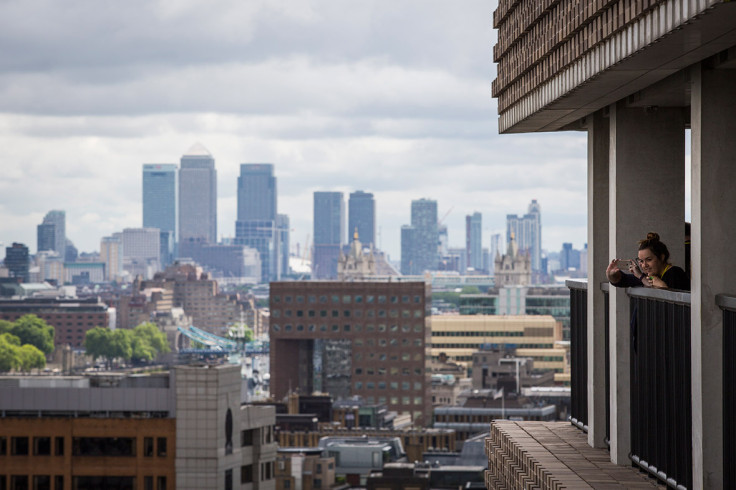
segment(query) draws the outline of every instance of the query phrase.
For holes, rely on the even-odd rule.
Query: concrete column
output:
[[[599,285],[606,280],[605,270],[609,261],[608,247],[609,243],[609,143],[610,137],[609,120],[601,110],[589,117],[588,126],[588,233],[587,237],[588,249],[587,333],[588,405],[588,443],[593,447],[605,447],[606,410],[605,403],[605,313],[604,296]]]
[[[692,140],[692,247],[691,340],[693,471],[693,488],[723,488],[723,443],[722,342],[723,336],[722,313],[715,303],[715,296],[720,293],[733,293],[736,288],[736,276],[727,269],[733,263],[736,228],[733,224],[733,214],[736,209],[736,194],[733,190],[736,174],[736,101],[733,94],[736,83],[736,70],[713,69],[701,64],[693,68],[692,76],[691,134]]]
[[[684,118],[682,108],[651,108],[629,107],[623,102],[619,102],[610,109],[609,252],[612,258],[635,258],[638,250],[637,241],[646,237],[647,232],[656,231],[668,246],[673,262],[684,266],[684,184],[685,154]],[[610,347],[611,459],[615,464],[628,465],[631,442],[630,435],[630,323],[629,300],[623,289],[612,288],[609,298],[610,316]]]

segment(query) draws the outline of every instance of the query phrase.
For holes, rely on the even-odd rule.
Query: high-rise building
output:
[[[29,250],[27,246],[21,243],[13,243],[11,247],[6,247],[5,265],[8,269],[11,277],[22,278],[22,282],[28,282],[30,277],[29,272]]]
[[[240,164],[240,175],[237,181],[237,219],[241,221],[250,220],[276,220],[277,214],[277,181],[274,175],[274,165],[266,163],[258,164]]]
[[[337,265],[340,254],[341,247],[345,242],[345,213],[343,196],[342,192],[314,192],[314,249],[312,271],[312,278],[328,279],[337,277]]]
[[[439,243],[437,204],[435,200],[422,199],[411,201],[411,226],[402,226],[402,242],[401,246],[402,252],[401,262],[402,266],[401,274],[417,275],[429,270],[437,270],[439,255],[438,251]]]
[[[206,148],[197,142],[181,159],[179,175],[179,239],[194,238],[203,238],[212,243],[217,243],[217,173],[215,167],[215,160]]]
[[[361,191],[357,191],[350,194],[349,198],[348,213],[348,234],[351,235],[357,231],[360,240],[363,244],[376,246],[375,235],[376,224],[375,203],[373,194]]]
[[[537,272],[541,271],[541,236],[542,232],[541,221],[541,208],[536,199],[532,199],[528,209],[528,213],[520,217],[517,215],[507,215],[507,234],[506,232],[507,245],[511,240],[512,233],[520,251],[529,253],[531,259],[532,271]]]
[[[272,283],[270,288],[271,394],[274,399],[281,399],[290,392],[311,393],[316,391],[330,393],[335,399],[346,399],[359,394],[369,403],[386,404],[389,409],[411,414],[416,424],[424,425],[430,423],[431,399],[426,356],[429,352],[431,327],[426,321],[427,293],[425,282],[393,282],[294,281]]]
[[[119,239],[122,244],[123,259],[124,269],[134,278],[139,275],[145,278],[151,278],[153,274],[161,269],[160,250],[160,231],[156,228],[125,228],[122,233],[117,233],[113,234],[113,238]]]
[[[178,236],[178,225],[177,221],[179,200],[178,195],[179,188],[178,181],[178,168],[176,164],[144,164],[142,170],[142,202],[143,228],[157,228],[163,232],[167,231],[172,232],[174,237]]]
[[[102,237],[100,245],[100,261],[105,263],[105,280],[110,281],[119,280],[123,275],[123,245],[122,236],[111,236],[109,237]]]
[[[260,163],[258,164],[241,164],[237,185],[237,199],[236,243],[256,249],[260,255],[262,281],[278,280],[281,276],[283,270],[282,255],[280,244],[280,232],[277,222],[278,218],[277,209],[277,182],[274,172],[274,164]]]
[[[290,267],[289,263],[290,255],[290,220],[288,215],[284,214],[277,214],[277,226],[279,237],[279,248],[281,268],[281,273],[282,275],[290,273]]]
[[[41,224],[37,226],[37,250],[40,251],[52,250],[58,253],[60,257],[65,257],[66,251],[65,211],[57,210],[52,210],[46,214]]]
[[[482,242],[482,216],[480,212],[476,212],[471,215],[466,215],[466,258],[468,267],[479,271],[484,270]]]

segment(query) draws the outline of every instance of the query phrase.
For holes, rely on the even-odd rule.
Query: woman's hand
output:
[[[668,287],[666,283],[658,276],[648,276],[644,278],[643,277],[643,281],[646,286],[650,287],[663,289]]]
[[[618,283],[621,279],[621,271],[616,264],[618,259],[613,259],[606,269],[606,274],[609,282],[614,283]]]
[[[630,264],[629,268],[629,272],[639,279],[644,279],[644,275],[634,261],[633,260]]]

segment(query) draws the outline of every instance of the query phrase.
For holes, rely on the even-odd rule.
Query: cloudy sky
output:
[[[68,236],[82,252],[98,250],[100,237],[141,224],[141,164],[174,163],[197,141],[213,153],[218,173],[218,235],[233,236],[236,213],[236,182],[240,163],[274,162],[279,186],[279,210],[292,218],[292,243],[305,242],[312,229],[312,194],[315,190],[368,191],[376,195],[381,247],[398,260],[400,251],[400,226],[410,222],[410,201],[422,197],[436,199],[452,246],[464,246],[464,217],[475,211],[483,212],[484,246],[489,246],[491,233],[504,230],[506,213],[523,214],[532,198],[542,204],[543,248],[556,252],[565,241],[580,249],[586,240],[585,135],[581,133],[498,135],[496,101],[490,95],[494,77],[492,13],[497,1],[463,0],[246,0],[126,0],[2,0],[0,4],[0,237],[5,247],[18,240],[36,251],[36,226],[50,209],[66,210]]]

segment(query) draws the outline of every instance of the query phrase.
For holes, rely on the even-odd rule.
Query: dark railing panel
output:
[[[660,291],[655,293],[639,288],[630,290],[631,324],[631,435],[632,461],[671,486],[692,487],[691,394],[690,347],[690,315],[689,294]]]
[[[605,317],[604,326],[604,332],[605,338],[604,342],[605,348],[605,423],[606,427],[605,436],[605,441],[608,448],[610,451],[610,367],[610,349],[609,326],[610,322],[609,317],[610,306],[608,289],[607,288],[603,290],[604,296],[604,313]]]
[[[723,481],[723,488],[736,488],[736,445],[736,421],[733,416],[736,411],[736,298],[720,296],[716,299],[723,310],[723,466],[724,470]]]
[[[570,287],[570,338],[571,342],[570,349],[571,377],[571,422],[583,430],[587,430],[588,420],[587,379],[587,290],[576,287]]]

